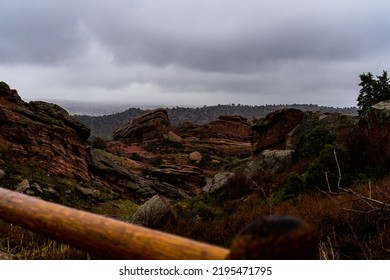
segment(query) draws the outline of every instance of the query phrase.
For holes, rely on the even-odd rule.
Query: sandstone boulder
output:
[[[192,152],[189,155],[189,159],[190,161],[194,161],[198,163],[202,160],[202,154],[200,152],[196,151]]]
[[[45,187],[47,188],[43,188],[43,192],[53,196],[55,197],[59,197],[60,196],[59,194],[54,188],[50,187]]]
[[[131,142],[141,143],[152,140],[164,139],[164,136],[166,132],[166,128],[170,125],[170,122],[167,111],[164,109],[160,108],[151,111],[141,116],[134,118],[132,121],[117,129],[113,133],[113,139],[122,141]]]
[[[181,137],[172,131],[169,131],[167,135],[167,139],[172,142],[178,143],[182,143],[183,141],[182,137]]]
[[[235,175],[235,173],[231,172],[223,172],[215,174],[212,180],[212,184],[208,191],[211,193],[212,193],[219,189],[223,188],[223,187],[229,179]]]
[[[41,194],[43,194],[43,190],[39,184],[35,182],[31,184],[31,189],[32,189],[37,192]]]
[[[131,218],[130,223],[146,227],[152,228],[156,228],[169,218],[174,216],[172,208],[169,204],[167,200],[157,195],[155,195],[138,208],[137,210]]]
[[[244,173],[249,180],[251,178],[260,172],[264,172],[272,174],[276,174],[285,171],[289,166],[291,159],[293,151],[291,150],[264,150],[254,159],[250,162],[244,171]]]
[[[18,192],[23,193],[27,191],[30,187],[29,181],[25,179],[21,182],[15,187],[15,191]]]
[[[86,196],[94,198],[99,198],[100,196],[100,191],[92,188],[89,188],[78,186],[77,189],[79,192]]]

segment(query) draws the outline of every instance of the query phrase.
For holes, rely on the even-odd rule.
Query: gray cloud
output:
[[[360,73],[370,71],[380,74],[390,57],[389,21],[390,1],[365,2],[361,1],[321,1],[298,0],[290,3],[286,1],[224,0],[202,1],[180,0],[154,1],[150,0],[76,1],[51,1],[47,0],[25,1],[4,0],[0,12],[0,77],[29,98],[91,98],[98,99],[111,98],[149,103],[153,101],[194,104],[199,102],[212,103],[221,98],[220,103],[287,103],[296,102],[319,103],[327,105],[354,105],[358,93],[357,78]]]

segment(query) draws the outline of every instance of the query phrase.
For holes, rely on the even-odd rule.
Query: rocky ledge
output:
[[[85,148],[90,132],[89,128],[73,117],[69,115],[66,111],[57,105],[45,102],[34,102],[26,103],[21,99],[16,90],[12,89],[4,82],[0,82],[0,152],[7,154],[10,161],[18,163],[27,163],[32,164],[45,174],[59,175],[79,178],[85,180],[89,180]]]

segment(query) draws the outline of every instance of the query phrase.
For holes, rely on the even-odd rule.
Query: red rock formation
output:
[[[153,168],[146,171],[147,174],[155,178],[159,181],[171,184],[178,188],[189,192],[193,195],[197,195],[201,193],[203,188],[206,184],[206,177],[202,173],[200,169],[192,166],[163,165],[162,165],[157,168]]]
[[[26,103],[21,99],[16,90],[12,89],[5,83],[1,81],[0,86],[0,151],[7,154],[10,160],[19,163],[28,163],[35,166],[45,174],[60,175],[85,179],[89,178],[85,151],[86,141],[89,136],[90,130],[76,119],[72,117],[63,109],[57,105],[44,102],[34,102]]]
[[[225,115],[219,117],[217,121],[213,121],[206,125],[199,125],[188,122],[182,124],[177,127],[177,134],[184,138],[184,139],[194,137],[199,139],[204,138],[216,138],[225,139],[243,142],[250,142],[251,138],[251,128],[246,118],[236,115]]]
[[[288,134],[299,124],[303,117],[303,112],[299,110],[295,109],[288,108],[278,110],[269,114],[264,118],[258,120],[252,127],[254,131],[254,141],[253,154],[258,155],[262,151],[268,149],[286,149],[286,142]]]
[[[114,131],[113,135],[113,139],[122,141],[131,142],[141,143],[146,141],[159,139],[163,139],[166,131],[166,127],[170,125],[170,122],[167,111],[161,108],[160,109],[156,109],[134,119],[130,122],[119,128]]]
[[[206,125],[193,124],[189,122],[184,123],[178,126],[170,126],[170,121],[167,113],[165,109],[156,109],[134,119],[129,123],[121,127],[114,131],[113,138],[115,140],[133,143],[143,143],[156,140],[171,139],[170,134],[176,136],[178,140],[176,142],[181,144],[190,151],[198,150],[202,152],[224,155],[241,155],[243,154],[250,155],[251,151],[251,139],[252,131],[247,119],[234,115],[227,115],[219,117],[219,119]]]
[[[218,117],[220,118],[206,125],[200,125],[187,122],[175,127],[170,128],[183,139],[183,144],[188,147],[193,147],[193,149],[202,152],[216,154],[224,156],[225,155],[241,155],[245,154],[250,155],[251,151],[251,144],[252,130],[247,120],[241,116],[233,115],[226,115]]]
[[[103,150],[93,149],[87,149],[87,157],[92,178],[104,186],[113,190],[118,193],[126,194],[126,196],[137,200],[141,199],[149,198],[157,194],[176,199],[188,198],[190,193],[192,192],[183,190],[180,186],[171,185],[165,181],[159,181],[152,178],[145,178],[141,175],[131,171],[131,169],[122,158],[111,154]]]

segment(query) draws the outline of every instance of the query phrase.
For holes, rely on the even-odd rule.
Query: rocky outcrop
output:
[[[348,115],[341,113],[329,113],[315,112],[309,111],[305,112],[302,119],[296,127],[288,134],[286,142],[286,149],[294,150],[300,139],[311,131],[317,127],[322,127],[328,129],[335,137],[337,143],[341,143],[345,145],[348,143],[350,136],[352,132],[355,128],[358,123],[358,119],[356,116]]]
[[[264,150],[254,159],[250,162],[244,171],[244,173],[248,179],[249,179],[260,173],[265,172],[269,174],[276,174],[285,171],[289,166],[291,159],[293,151],[291,150]]]
[[[180,165],[182,166],[174,165],[161,165],[157,168],[153,168],[145,171],[148,175],[152,177],[161,182],[164,182],[173,185],[182,190],[193,195],[197,195],[201,193],[203,188],[206,184],[206,177],[202,174],[201,169],[192,166],[188,166]]]
[[[254,139],[253,153],[255,156],[259,155],[261,151],[268,149],[277,149],[281,150],[286,149],[287,145],[287,138],[290,132],[300,123],[302,119],[304,114],[302,111],[295,109],[288,108],[286,109],[281,109],[269,114],[264,118],[259,119],[253,124],[252,128],[254,132],[253,141]]]
[[[242,142],[250,142],[252,135],[252,131],[247,119],[237,115],[223,115],[218,118],[218,120],[210,122],[205,128],[204,134],[197,137],[204,138],[208,137],[213,138],[220,138],[225,139]]]
[[[92,178],[94,179],[103,185],[117,192],[138,200],[148,198],[158,194],[175,199],[189,198],[189,193],[176,186],[164,181],[160,181],[149,176],[145,178],[140,175],[131,172],[117,163],[121,160],[114,155],[113,155],[104,151],[96,149],[88,149],[88,163]]]
[[[212,193],[224,187],[224,186],[228,181],[229,179],[235,175],[235,173],[231,172],[223,172],[215,174],[212,180],[211,185],[207,191],[210,193]]]
[[[113,139],[123,141],[140,143],[148,141],[153,140],[163,139],[166,133],[166,129],[170,124],[170,122],[167,111],[164,109],[160,108],[151,111],[141,116],[135,118],[130,122],[119,128],[113,132]]]
[[[17,192],[24,193],[28,195],[34,196],[44,194],[47,196],[53,196],[58,198],[60,196],[58,192],[54,189],[52,187],[48,187],[42,188],[37,182],[33,182],[32,184],[26,179],[24,179],[18,184],[13,189]]]
[[[340,113],[329,113],[313,112],[309,111],[304,113],[295,109],[282,109],[269,114],[264,119],[260,119],[253,125],[254,135],[254,144],[253,151],[254,159],[247,167],[245,171],[247,178],[266,172],[268,174],[277,174],[287,170],[291,161],[293,151],[302,138],[316,128],[320,127],[328,129],[335,137],[336,143],[347,147],[352,133],[356,128],[358,121],[357,117]]]
[[[236,115],[224,115],[206,125],[200,125],[186,122],[176,127],[171,127],[172,130],[183,139],[183,145],[193,150],[197,150],[202,153],[215,154],[223,156],[244,155],[248,156],[251,152],[252,129],[247,119]]]
[[[144,144],[161,140],[167,140],[172,143],[180,145],[189,152],[196,151],[221,155],[244,155],[249,156],[251,152],[251,144],[252,130],[249,123],[245,118],[235,115],[228,115],[220,116],[217,120],[205,125],[200,125],[187,122],[177,126],[170,126],[170,121],[166,109],[156,109],[134,119],[129,123],[121,127],[114,131],[113,138],[115,140],[131,143],[140,143]]]
[[[26,103],[21,99],[16,90],[11,89],[6,83],[0,82],[0,150],[8,154],[11,161],[19,163],[28,163],[34,166],[43,173],[48,174],[79,178],[85,180],[89,179],[87,164],[85,158],[85,147],[90,131],[86,126],[71,116],[63,109],[57,105],[44,102],[34,102]]]
[[[225,139],[243,142],[250,142],[252,133],[251,128],[246,118],[240,116],[234,115],[224,115],[219,117],[217,121],[213,121],[206,125],[202,125],[194,124],[190,122],[186,122],[180,125],[176,128],[177,134],[185,139],[189,139],[193,137],[200,139],[209,138],[216,138]]]

